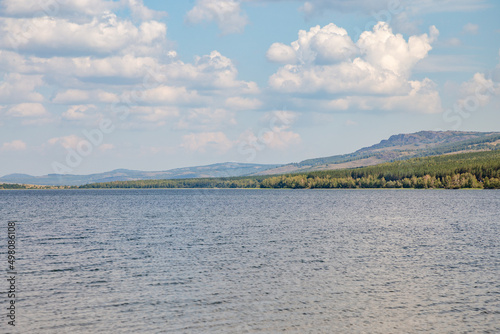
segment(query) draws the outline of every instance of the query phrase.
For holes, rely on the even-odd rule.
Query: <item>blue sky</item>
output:
[[[259,163],[287,163],[316,157],[347,153],[375,143],[394,134],[430,130],[500,131],[500,8],[498,2],[490,0],[422,1],[394,0],[194,0],[190,1],[90,0],[0,0],[0,175],[23,173],[38,175],[53,173],[87,174],[120,168],[158,170],[228,161]]]

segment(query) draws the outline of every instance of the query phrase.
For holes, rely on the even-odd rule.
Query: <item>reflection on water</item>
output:
[[[326,190],[229,190],[100,190],[78,191],[0,191],[0,215],[4,221],[18,219],[20,270],[17,333],[272,333],[276,332],[307,333],[500,332],[500,191]]]

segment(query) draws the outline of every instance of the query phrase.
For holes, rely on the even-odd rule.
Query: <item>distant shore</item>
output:
[[[367,167],[344,169],[317,171],[305,173],[258,176],[250,176],[210,178],[172,179],[157,179],[125,181],[115,181],[87,184],[79,186],[64,186],[13,184],[0,184],[0,189],[184,189],[188,188],[201,189],[226,188],[243,189],[500,189],[500,150],[478,152],[417,158],[390,162]]]

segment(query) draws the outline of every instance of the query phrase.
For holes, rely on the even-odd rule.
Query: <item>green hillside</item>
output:
[[[90,184],[79,187],[82,188],[289,188],[293,189],[302,188],[437,188],[455,189],[466,188],[491,189],[500,189],[500,150],[454,154],[415,158],[359,168],[270,176],[262,176],[227,178],[184,179],[176,180],[148,180],[111,182]]]
[[[366,147],[349,154],[318,158],[305,160],[297,163],[293,163],[257,173],[254,175],[274,175],[288,173],[304,173],[321,170],[326,170],[341,169],[374,165],[386,162],[409,159],[417,157],[435,156],[450,153],[456,153],[474,151],[481,151],[494,150],[500,148],[500,133],[496,132],[485,133],[477,132],[443,131],[422,131],[417,133],[393,135],[389,138],[369,147]],[[358,162],[358,165],[348,164],[351,162]]]

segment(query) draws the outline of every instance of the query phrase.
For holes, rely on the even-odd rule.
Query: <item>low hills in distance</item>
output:
[[[0,178],[0,183],[8,183],[38,185],[63,186],[77,186],[92,183],[118,181],[160,179],[200,178],[215,177],[229,177],[247,175],[251,175],[263,170],[275,168],[280,165],[253,164],[243,163],[232,163],[228,162],[202,166],[180,168],[163,171],[142,171],[123,169],[117,169],[109,172],[86,175],[56,174],[51,174],[43,176],[33,176],[25,174],[10,174]]]
[[[297,174],[312,175],[316,172],[351,169],[358,170],[362,167],[377,166],[388,168],[387,162],[394,162],[391,168],[401,161],[422,162],[416,158],[432,157],[446,155],[456,155],[457,159],[460,153],[484,152],[500,150],[500,132],[430,131],[422,131],[416,133],[395,135],[372,146],[360,149],[350,154],[341,155],[305,160],[298,163],[292,163],[284,165],[237,163],[222,163],[205,166],[190,167],[154,172],[137,171],[120,169],[105,173],[86,175],[69,175],[51,174],[44,176],[34,176],[22,174],[11,174],[0,178],[0,183],[5,183],[4,188],[13,188],[15,184],[22,184],[56,186],[79,186],[94,183],[108,184],[120,181],[193,179],[217,178],[222,179],[232,178],[261,181],[273,175],[290,174]],[[500,156],[495,153],[481,157],[485,161],[493,163],[500,160]],[[454,157],[444,159],[450,168]],[[482,182],[481,175],[479,180],[476,176],[476,182]]]

